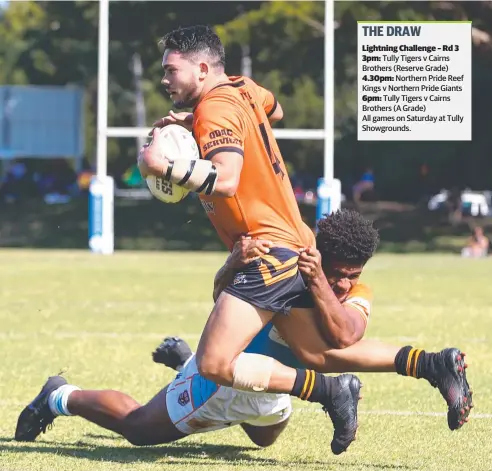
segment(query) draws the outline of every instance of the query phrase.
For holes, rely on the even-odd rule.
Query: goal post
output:
[[[334,59],[335,49],[335,27],[334,10],[335,4],[334,0],[324,0],[325,9],[324,14],[324,140],[323,177],[318,179],[317,192],[316,224],[325,214],[330,214],[341,208],[341,182],[334,178],[334,118],[335,92],[334,88],[335,78],[335,63]]]
[[[91,251],[95,253],[110,254],[114,253],[114,180],[107,173],[107,138],[108,102],[109,42],[109,0],[99,0],[98,49],[98,83],[97,106],[97,142],[96,165],[96,175],[92,178],[89,189],[89,239],[88,244]]]
[[[89,192],[89,248],[96,253],[111,254],[114,250],[114,181],[107,173],[107,138],[134,138],[146,136],[151,128],[125,127],[108,127],[108,73],[109,45],[109,0],[99,0],[98,76],[96,176],[92,179]],[[276,139],[289,139],[324,140],[323,177],[318,179],[316,216],[318,221],[324,214],[329,214],[341,207],[341,183],[334,179],[334,0],[325,0],[324,81],[324,129],[273,129]]]

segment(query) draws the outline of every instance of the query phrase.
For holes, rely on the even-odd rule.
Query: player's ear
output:
[[[200,69],[199,76],[199,77],[201,80],[205,79],[209,72],[209,67],[207,63],[203,62],[199,64]]]

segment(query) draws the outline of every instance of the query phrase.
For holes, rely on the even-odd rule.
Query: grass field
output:
[[[456,433],[447,429],[444,404],[438,392],[425,382],[388,374],[360,374],[364,385],[364,398],[360,406],[360,428],[357,440],[342,457],[334,457],[328,448],[332,433],[331,422],[315,407],[296,400],[291,423],[285,433],[274,446],[263,450],[253,446],[239,428],[191,437],[175,444],[150,448],[135,448],[116,435],[76,418],[61,418],[56,421],[53,429],[31,444],[17,443],[12,439],[18,413],[37,392],[47,376],[68,368],[66,375],[69,381],[84,388],[115,388],[127,392],[143,403],[172,378],[172,372],[152,363],[150,353],[165,334],[179,334],[195,346],[211,306],[212,276],[224,259],[224,254],[205,253],[119,253],[111,257],[92,256],[86,252],[36,251],[0,251],[0,471],[69,470],[258,470],[304,469],[309,470],[430,470],[434,471],[491,470],[492,443],[489,438],[492,422],[492,306],[489,282],[492,271],[492,260],[463,260],[455,256],[437,255],[379,255],[367,267],[364,279],[375,291],[375,304],[367,336],[399,345],[411,344],[431,350],[457,345],[467,353],[469,379],[474,391],[475,407],[469,424]]]

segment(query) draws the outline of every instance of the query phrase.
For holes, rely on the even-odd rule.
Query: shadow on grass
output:
[[[276,459],[254,457],[248,454],[249,451],[258,451],[258,448],[244,446],[185,443],[178,443],[149,447],[137,447],[128,445],[122,446],[107,446],[81,441],[72,444],[57,442],[46,442],[40,441],[30,444],[24,444],[18,443],[11,439],[0,438],[0,452],[27,453],[52,453],[60,456],[121,463],[142,462],[151,462],[160,461],[167,458],[166,466],[174,465],[181,466],[187,463],[202,464],[210,466],[214,460],[222,462],[227,461],[231,463],[242,461],[249,462],[253,465],[280,465]],[[101,439],[118,439],[118,436],[101,436]]]
[[[325,461],[317,460],[310,461],[302,459],[297,460],[293,463],[266,457],[252,456],[249,452],[261,453],[261,449],[256,447],[179,442],[170,444],[150,447],[118,446],[106,446],[80,441],[74,444],[70,444],[58,442],[45,442],[41,441],[31,444],[19,444],[11,438],[0,438],[0,452],[23,453],[51,453],[59,456],[120,463],[165,461],[167,469],[173,465],[179,468],[186,464],[201,465],[210,467],[216,464],[223,466],[228,462],[234,466],[239,464],[254,467],[263,466],[267,467],[272,466],[279,467],[292,464],[323,469],[335,463],[331,457]],[[375,464],[359,461],[355,462],[337,462],[337,468],[344,469],[358,468],[365,466],[372,469],[391,470],[415,470],[419,468],[398,464]],[[89,438],[112,439],[120,439],[120,436],[87,434]]]

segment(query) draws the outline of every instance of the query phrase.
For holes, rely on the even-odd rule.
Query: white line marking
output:
[[[0,331],[0,339],[11,340],[24,340],[48,336],[54,339],[94,338],[99,339],[111,338],[118,339],[161,339],[168,335],[174,336],[178,336],[186,340],[199,340],[202,334],[194,333],[188,333],[162,332],[158,333],[146,332],[139,333],[133,332],[113,332],[69,331],[60,331],[50,332],[46,331],[36,332],[10,332]],[[402,343],[415,342],[424,342],[423,338],[393,337],[372,337],[371,340],[383,341],[398,341]],[[490,340],[486,338],[463,338],[462,343],[476,344],[489,343]]]
[[[154,339],[157,341],[161,340],[168,335],[178,336],[184,339],[196,340],[200,338],[201,334],[174,333],[170,334],[166,334],[165,332],[157,333],[113,332],[92,332],[88,331],[70,332],[59,331],[55,332],[35,332],[27,333],[5,332],[0,332],[0,339],[5,340],[24,340],[42,337],[50,337],[54,339],[86,339],[90,338],[101,339],[111,338],[116,339]]]
[[[446,412],[431,412],[409,411],[387,410],[370,410],[360,411],[359,409],[358,414],[361,415],[394,416],[414,416],[437,417],[446,417]],[[22,407],[26,406],[26,402],[4,400],[0,400],[0,408],[17,407]],[[310,413],[319,414],[319,413],[326,414],[320,409],[314,408],[304,408],[294,408],[292,412],[299,413]],[[470,419],[492,419],[492,413],[470,413]]]
[[[359,410],[358,413],[360,415],[367,415],[390,416],[414,416],[437,417],[445,417],[447,414],[444,412],[431,412],[409,411],[383,410]],[[324,413],[321,409],[311,408],[294,408],[293,411],[297,413]],[[470,419],[492,419],[492,413],[473,413],[473,411],[470,415]]]

